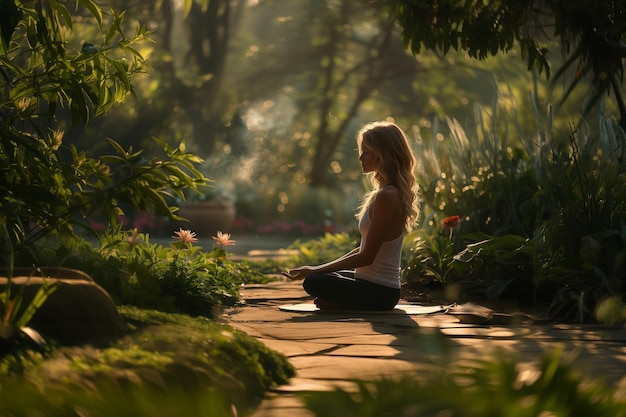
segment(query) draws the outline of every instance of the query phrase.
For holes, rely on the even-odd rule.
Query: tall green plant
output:
[[[27,326],[36,312],[56,289],[56,283],[51,283],[44,280],[43,284],[38,289],[33,298],[28,304],[23,307],[24,299],[24,285],[21,286],[17,292],[14,291],[13,278],[13,257],[10,252],[10,260],[6,275],[6,284],[0,292],[0,356],[11,350],[16,345],[25,340],[30,340],[41,346],[45,344],[45,342],[41,335],[35,330]],[[6,230],[5,223],[0,223],[0,230]]]
[[[578,256],[585,237],[609,230],[620,231],[622,222],[626,221],[626,173],[623,162],[626,152],[626,135],[622,129],[609,119],[601,117],[599,123],[599,132],[593,136],[585,131],[584,126],[573,130],[566,140],[555,138],[551,141],[542,145],[535,157],[540,170],[539,175],[540,188],[535,197],[542,205],[544,210],[557,219],[545,223],[544,234],[552,235],[553,244],[563,244],[565,255],[571,258]]]
[[[512,233],[528,236],[532,235],[536,213],[532,198],[537,186],[529,155],[510,138],[511,119],[499,101],[500,95],[498,91],[490,108],[475,105],[475,119],[464,126],[457,119],[447,118],[447,135],[438,134],[444,140],[430,141],[417,151],[423,155],[418,166],[417,177],[421,187],[421,196],[426,204],[426,211],[440,212],[442,216],[460,215],[464,219],[463,231],[480,231],[496,235]]]
[[[425,239],[418,240],[408,264],[410,269],[460,283],[464,288],[491,298],[512,296],[532,301],[551,300],[550,312],[563,318],[580,320],[590,317],[595,305],[607,295],[622,296],[626,293],[626,177],[623,163],[626,152],[626,135],[616,122],[600,114],[595,130],[582,122],[567,135],[558,135],[553,132],[551,107],[545,124],[536,111],[538,131],[533,137],[520,136],[519,141],[508,141],[498,131],[506,132],[508,120],[497,121],[498,107],[495,103],[490,113],[477,112],[477,122],[467,129],[450,119],[450,140],[427,150],[418,178],[424,186],[423,196],[432,220],[425,228],[433,243],[438,232],[434,220],[443,215],[457,214],[464,218],[455,243],[458,252],[441,258],[442,251]],[[433,259],[446,259],[444,263],[432,263]],[[490,123],[485,123],[484,114],[489,116]]]
[[[560,289],[552,303],[551,310],[554,314],[579,318],[590,317],[598,303],[606,296],[618,296],[626,294],[626,173],[623,162],[626,152],[626,134],[614,121],[600,116],[598,133],[592,135],[583,126],[573,129],[566,142],[557,138],[543,144],[539,149],[537,160],[540,187],[535,197],[547,218],[538,225],[536,234],[544,240],[553,254],[550,264],[550,278]]]

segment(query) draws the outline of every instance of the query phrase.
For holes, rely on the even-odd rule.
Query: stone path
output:
[[[420,315],[345,312],[339,313],[315,312],[303,313],[280,311],[278,306],[313,301],[302,289],[299,282],[281,282],[260,285],[246,285],[240,293],[247,304],[225,310],[223,317],[224,321],[256,338],[271,348],[287,356],[296,369],[297,375],[287,385],[279,386],[270,393],[252,417],[313,417],[311,413],[303,407],[297,396],[298,392],[332,389],[338,387],[351,389],[353,379],[374,379],[384,375],[391,376],[431,369],[444,361],[448,364],[469,359],[489,359],[498,348],[515,354],[523,366],[534,367],[544,352],[561,345],[565,351],[577,354],[576,365],[626,391],[626,328],[597,325],[575,325],[526,323],[521,321],[515,324],[495,324],[504,320],[486,320],[485,309],[477,306],[460,306],[447,313]]]

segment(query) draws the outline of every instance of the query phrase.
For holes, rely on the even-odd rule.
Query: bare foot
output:
[[[314,299],[314,304],[321,310],[345,310],[345,306],[322,299],[318,298]]]

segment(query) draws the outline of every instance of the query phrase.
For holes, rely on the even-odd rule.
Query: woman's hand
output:
[[[292,280],[300,280],[304,279],[309,275],[315,272],[314,267],[306,266],[295,268],[288,271],[282,271],[282,275]]]

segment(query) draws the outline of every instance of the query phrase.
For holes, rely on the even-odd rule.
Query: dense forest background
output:
[[[554,126],[565,131],[581,121],[581,105],[588,91],[578,87],[564,104],[556,107],[574,73],[563,77],[563,84],[549,85],[545,78],[528,68],[517,50],[479,61],[453,51],[443,56],[426,50],[414,57],[402,44],[401,31],[384,2],[297,0],[263,0],[211,1],[205,9],[198,2],[133,0],[127,1],[112,0],[112,7],[126,11],[126,22],[130,27],[138,22],[149,29],[153,41],[138,48],[152,69],[134,82],[136,95],[100,118],[70,132],[63,141],[96,154],[107,148],[106,138],[113,138],[125,147],[150,150],[153,136],[174,145],[184,141],[187,148],[205,160],[199,169],[214,182],[204,195],[189,195],[190,199],[221,195],[236,201],[239,227],[250,230],[269,224],[302,222],[313,226],[332,223],[337,231],[351,227],[353,210],[366,186],[357,161],[354,138],[356,130],[367,121],[389,119],[399,124],[410,136],[419,159],[425,157],[423,150],[434,142],[449,142],[448,120],[457,120],[462,125],[472,125],[479,116],[493,119],[505,140],[513,143],[538,131],[549,105],[555,105]],[[98,39],[91,39],[89,20],[77,29],[84,41],[98,45]],[[556,43],[550,56],[554,68],[562,60]],[[594,119],[593,111],[586,116],[591,125]]]

